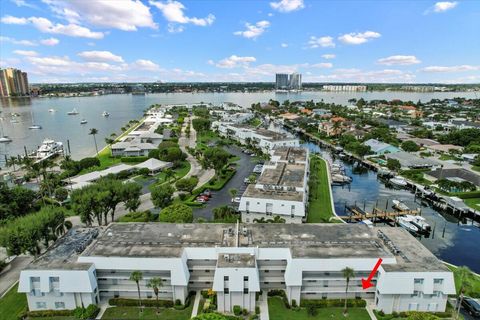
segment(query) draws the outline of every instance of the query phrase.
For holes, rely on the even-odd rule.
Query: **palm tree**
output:
[[[238,192],[239,191],[235,188],[230,188],[228,191],[232,199],[232,203],[235,198]]]
[[[133,271],[130,275],[130,280],[135,282],[137,285],[138,295],[139,301],[139,305],[140,311],[142,306],[141,299],[140,289],[139,280],[140,282],[143,278],[143,273],[140,271]]]
[[[460,285],[459,294],[457,298],[457,306],[456,319],[459,319],[459,315],[461,307],[462,302],[464,297],[464,293],[469,286],[470,286],[470,282],[468,281],[472,276],[472,271],[466,266],[460,266],[462,267],[458,267],[455,271],[456,274],[460,280]]]
[[[158,309],[159,305],[158,303],[159,287],[160,289],[163,285],[163,281],[162,278],[158,277],[154,277],[150,279],[147,284],[147,287],[152,288],[156,297],[156,301],[157,311],[158,313]]]
[[[98,155],[98,148],[96,140],[96,134],[98,134],[98,130],[95,128],[91,128],[89,134],[93,136],[96,150],[96,155]]]
[[[343,269],[342,270],[343,276],[346,280],[345,300],[344,315],[348,314],[347,313],[347,302],[348,288],[350,279],[354,277],[355,276],[354,271],[352,268],[347,267]]]

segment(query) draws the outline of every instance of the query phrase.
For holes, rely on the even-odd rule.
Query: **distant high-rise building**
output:
[[[2,97],[19,96],[25,96],[29,94],[29,89],[28,78],[27,73],[17,69],[11,68],[4,69],[0,69],[0,94]]]
[[[302,85],[301,74],[297,73],[290,74],[286,74],[282,73],[283,74],[276,74],[276,90],[301,90]]]
[[[298,73],[294,73],[290,75],[289,82],[289,89],[292,90],[301,90],[302,86],[302,75]]]
[[[276,74],[276,90],[288,90],[289,84],[289,75],[287,74]]]

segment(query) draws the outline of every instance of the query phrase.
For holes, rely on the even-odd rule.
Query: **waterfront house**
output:
[[[400,149],[387,143],[385,143],[375,139],[370,139],[362,143],[366,146],[369,146],[371,150],[376,156],[383,155],[387,153],[393,153],[398,152],[401,150]]]

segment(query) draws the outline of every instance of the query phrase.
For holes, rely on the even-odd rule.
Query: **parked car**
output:
[[[200,195],[202,196],[206,196],[210,198],[211,196],[212,198],[212,194],[210,190],[208,189],[204,190]]]
[[[206,198],[201,197],[197,197],[196,200],[196,202],[204,203],[208,201],[209,200],[204,199]]]
[[[476,318],[480,318],[480,304],[472,298],[468,297],[465,297],[462,301],[462,305],[466,312],[470,314],[472,316]]]
[[[232,199],[232,202],[237,203],[239,203],[241,199],[240,197],[234,197],[236,198]]]

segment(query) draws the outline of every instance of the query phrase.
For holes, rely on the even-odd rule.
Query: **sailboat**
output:
[[[12,139],[5,135],[4,136],[3,128],[3,124],[0,125],[1,132],[0,143],[8,143],[12,141]]]
[[[38,130],[42,129],[42,126],[38,124],[35,124],[35,122],[32,109],[29,111],[31,111],[32,125],[30,126],[29,127],[30,130]]]

